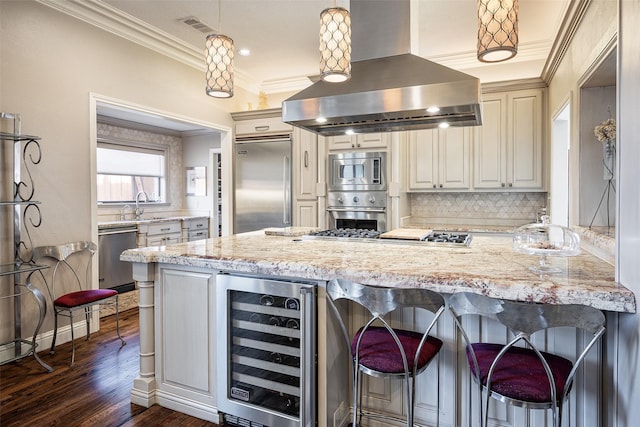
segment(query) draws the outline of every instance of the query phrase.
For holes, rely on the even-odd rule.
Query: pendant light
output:
[[[211,34],[206,37],[205,49],[206,63],[206,93],[210,96],[220,98],[228,98],[233,96],[233,72],[234,44],[231,38],[222,34]],[[221,21],[220,14],[220,0],[218,2],[218,30],[221,30],[220,21]]]
[[[518,0],[478,0],[478,34],[477,55],[478,61],[489,63],[505,61],[515,56],[517,52],[518,44]]]
[[[348,80],[351,76],[351,17],[349,11],[341,7],[336,7],[334,1],[334,7],[328,8],[322,11],[320,15],[320,72],[322,80],[329,82],[342,82]]]

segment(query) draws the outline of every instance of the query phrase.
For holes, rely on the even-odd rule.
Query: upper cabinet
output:
[[[269,117],[252,119],[240,121],[237,121],[235,125],[235,132],[236,136],[249,136],[257,134],[282,133],[291,133],[294,127],[289,124],[282,122],[281,118],[279,116],[275,117]]]
[[[470,151],[472,135],[472,129],[464,127],[457,128],[421,130],[408,132],[408,144],[409,167],[408,174],[409,190],[417,191],[450,190],[467,190],[470,186]]]
[[[542,134],[544,129],[543,122],[543,89],[532,89],[502,93],[483,95],[483,125],[476,128],[474,140],[474,173],[473,188],[478,190],[499,189],[515,189],[519,191],[543,191],[543,143]]]
[[[389,138],[389,133],[370,133],[368,134],[344,135],[330,137],[327,138],[329,151],[343,150],[366,149],[380,149],[385,150],[388,148]]]

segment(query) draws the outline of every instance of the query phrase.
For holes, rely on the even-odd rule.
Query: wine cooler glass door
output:
[[[231,425],[245,425],[247,420],[266,426],[311,426],[315,415],[315,285],[229,275],[218,275],[219,301],[225,301],[225,309],[218,313],[218,329],[222,331],[222,325],[226,325],[224,341],[220,343],[225,349],[226,356],[218,360],[219,388],[220,409],[225,415],[225,422]]]

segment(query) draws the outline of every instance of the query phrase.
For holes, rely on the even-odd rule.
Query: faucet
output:
[[[126,204],[121,208],[120,219],[122,221],[124,221],[126,218],[126,210],[130,210],[131,209],[130,205]]]
[[[135,201],[135,217],[138,221],[139,220],[144,211],[144,209],[139,207],[140,195],[144,195],[145,200],[143,201],[148,202],[149,202],[149,198],[148,194],[144,191],[139,191],[136,196]]]

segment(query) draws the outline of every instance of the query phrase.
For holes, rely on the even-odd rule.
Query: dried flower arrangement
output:
[[[603,142],[611,142],[615,141],[616,135],[616,123],[615,119],[610,118],[597,125],[594,129],[594,133],[598,141]]]

